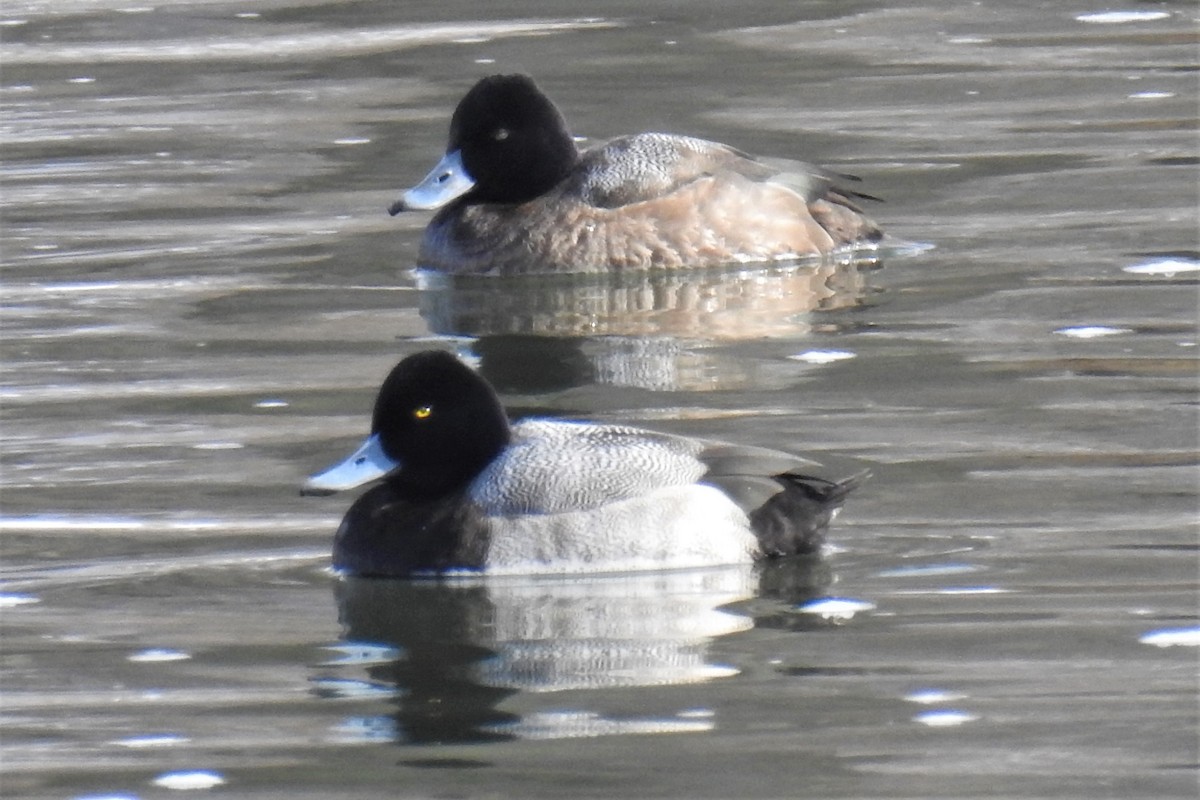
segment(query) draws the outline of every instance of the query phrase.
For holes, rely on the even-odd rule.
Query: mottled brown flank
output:
[[[702,268],[741,262],[825,255],[837,247],[878,238],[880,229],[835,193],[808,203],[790,188],[736,176],[702,177],[663,197],[609,209],[583,203],[568,187],[559,187],[538,199],[519,205],[452,206],[439,213],[427,228],[420,255],[421,265],[456,273],[503,274],[604,271],[609,269]]]

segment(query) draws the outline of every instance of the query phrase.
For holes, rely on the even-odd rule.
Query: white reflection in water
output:
[[[493,732],[513,735],[523,739],[546,739],[587,738],[616,735],[664,733],[690,733],[711,731],[715,724],[707,719],[684,718],[680,715],[669,718],[611,719],[591,712],[579,711],[557,711],[531,714],[513,723],[487,727]]]
[[[961,725],[965,723],[978,720],[979,716],[960,710],[947,709],[927,712],[914,716],[914,721],[930,727],[952,727]]]
[[[1139,638],[1139,642],[1160,647],[1181,646],[1200,646],[1200,627],[1187,628],[1163,629],[1148,632]]]
[[[1085,339],[1098,338],[1123,334],[1133,332],[1129,328],[1095,325],[1075,326],[1057,329],[1054,333],[1072,338]]]
[[[816,365],[833,363],[854,358],[856,354],[850,351],[840,350],[809,350],[801,353],[789,356],[790,359]]]
[[[872,610],[876,608],[875,604],[867,601],[848,598],[826,597],[807,602],[798,607],[797,611],[816,615],[826,619],[841,621],[851,619],[859,612]]]
[[[384,696],[396,708],[388,725],[363,716],[341,724],[334,733],[336,740],[369,741],[385,738],[411,743],[458,741],[474,742],[511,738],[572,738],[633,733],[695,732],[715,726],[714,712],[689,706],[664,716],[615,718],[586,708],[550,709],[519,716],[506,710],[501,701],[518,692],[535,693],[689,684],[737,675],[735,667],[714,662],[708,653],[712,639],[753,628],[753,619],[727,609],[728,604],[752,597],[759,589],[759,574],[751,564],[727,568],[567,578],[490,577],[431,581],[399,581],[346,578],[335,584],[344,641],[328,649],[339,655],[316,666],[324,673],[312,679],[314,691],[321,698],[358,700]],[[806,593],[820,570],[813,567],[792,571],[788,585]],[[366,676],[330,674],[335,670],[365,670]]]
[[[712,709],[702,708],[688,709],[679,712],[676,716],[682,719],[707,719],[715,717],[715,713]]]
[[[167,747],[189,742],[190,738],[177,734],[146,734],[115,740],[112,744],[133,749]]]
[[[965,699],[965,694],[935,689],[923,689],[912,692],[903,698],[910,702],[927,705]]]
[[[1178,273],[1186,273],[1200,271],[1200,261],[1177,258],[1166,258],[1164,259],[1154,259],[1123,267],[1122,271],[1133,274],[1148,275],[1157,275],[1172,276]]]
[[[128,656],[128,660],[132,662],[144,663],[165,662],[187,660],[191,659],[191,655],[185,652],[177,650],[161,648],[153,648],[137,652]]]
[[[907,590],[897,591],[893,594],[900,595],[983,595],[1006,594],[1014,590],[991,586],[964,586],[962,587],[943,587],[928,589]]]
[[[878,575],[882,577],[914,577],[937,576],[968,573],[976,571],[980,568],[974,565],[957,563],[937,564],[907,566],[879,571]]]
[[[499,653],[480,665],[479,677],[488,684],[531,691],[553,691],[604,686],[640,686],[698,682],[736,674],[735,669],[706,662],[708,640],[753,627],[752,619],[723,610],[721,606],[752,595],[752,571],[748,568],[710,571],[686,571],[655,576],[649,582],[638,577],[549,585],[532,582],[492,586],[493,628]]]
[[[225,779],[217,773],[209,771],[199,770],[195,771],[184,771],[165,773],[154,779],[154,785],[171,789],[182,790],[206,789],[225,784]]]
[[[1081,14],[1076,16],[1076,20],[1087,23],[1106,24],[1117,24],[1158,20],[1170,17],[1170,13],[1165,11],[1107,11],[1101,12]]]

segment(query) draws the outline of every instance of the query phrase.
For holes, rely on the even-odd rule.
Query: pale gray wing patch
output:
[[[582,157],[577,189],[579,196],[592,205],[609,209],[662,197],[691,182],[720,170],[737,172],[757,180],[766,180],[774,171],[757,163],[753,158],[721,144],[691,137],[657,133],[645,133],[620,138],[585,152]]]
[[[692,484],[708,470],[695,456],[703,446],[691,440],[627,427],[531,419],[515,425],[512,444],[473,483],[469,494],[485,513],[501,515],[557,513],[590,509],[619,500],[642,496],[662,487]]]
[[[809,203],[824,199],[857,212],[861,211],[855,199],[878,199],[868,195],[845,189],[842,182],[859,180],[854,176],[838,174],[806,162],[790,159],[754,156],[723,144],[693,137],[659,133],[644,133],[618,138],[584,152],[570,190],[592,206],[610,209],[663,197],[704,177],[719,175],[729,178],[735,175],[754,183],[768,183],[791,190]]]

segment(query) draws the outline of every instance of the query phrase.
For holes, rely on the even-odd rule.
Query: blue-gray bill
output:
[[[441,207],[466,193],[475,185],[475,181],[466,170],[463,164],[460,150],[455,150],[446,154],[426,177],[420,183],[404,192],[401,196],[388,210],[392,216],[406,210],[433,210]]]
[[[398,467],[398,463],[384,452],[378,435],[372,435],[350,456],[341,462],[317,474],[310,476],[301,489],[301,495],[324,495],[353,488],[383,477]]]

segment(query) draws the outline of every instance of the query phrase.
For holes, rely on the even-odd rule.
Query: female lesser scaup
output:
[[[394,577],[462,571],[501,573],[592,572],[703,566],[745,562],[755,558],[814,552],[847,493],[860,483],[866,473],[835,483],[800,473],[816,463],[783,452],[687,438],[616,425],[536,419],[510,424],[495,391],[483,378],[447,352],[430,350],[404,358],[386,378],[374,406],[371,436],[351,458],[307,480],[303,493],[321,494],[350,488],[380,477],[385,480],[355,501],[335,534],[333,566],[355,574]]]
[[[864,196],[835,187],[832,174],[799,162],[768,163],[722,144],[679,135],[647,133],[621,137],[580,153],[559,111],[527,75],[497,75],[481,79],[461,101],[453,114],[446,156],[422,182],[408,191],[388,210],[392,215],[411,209],[440,209],[425,231],[419,258],[422,266],[457,274],[500,274],[603,271],[608,269],[695,268],[826,255],[837,248],[878,241],[883,233],[850,198]]]

